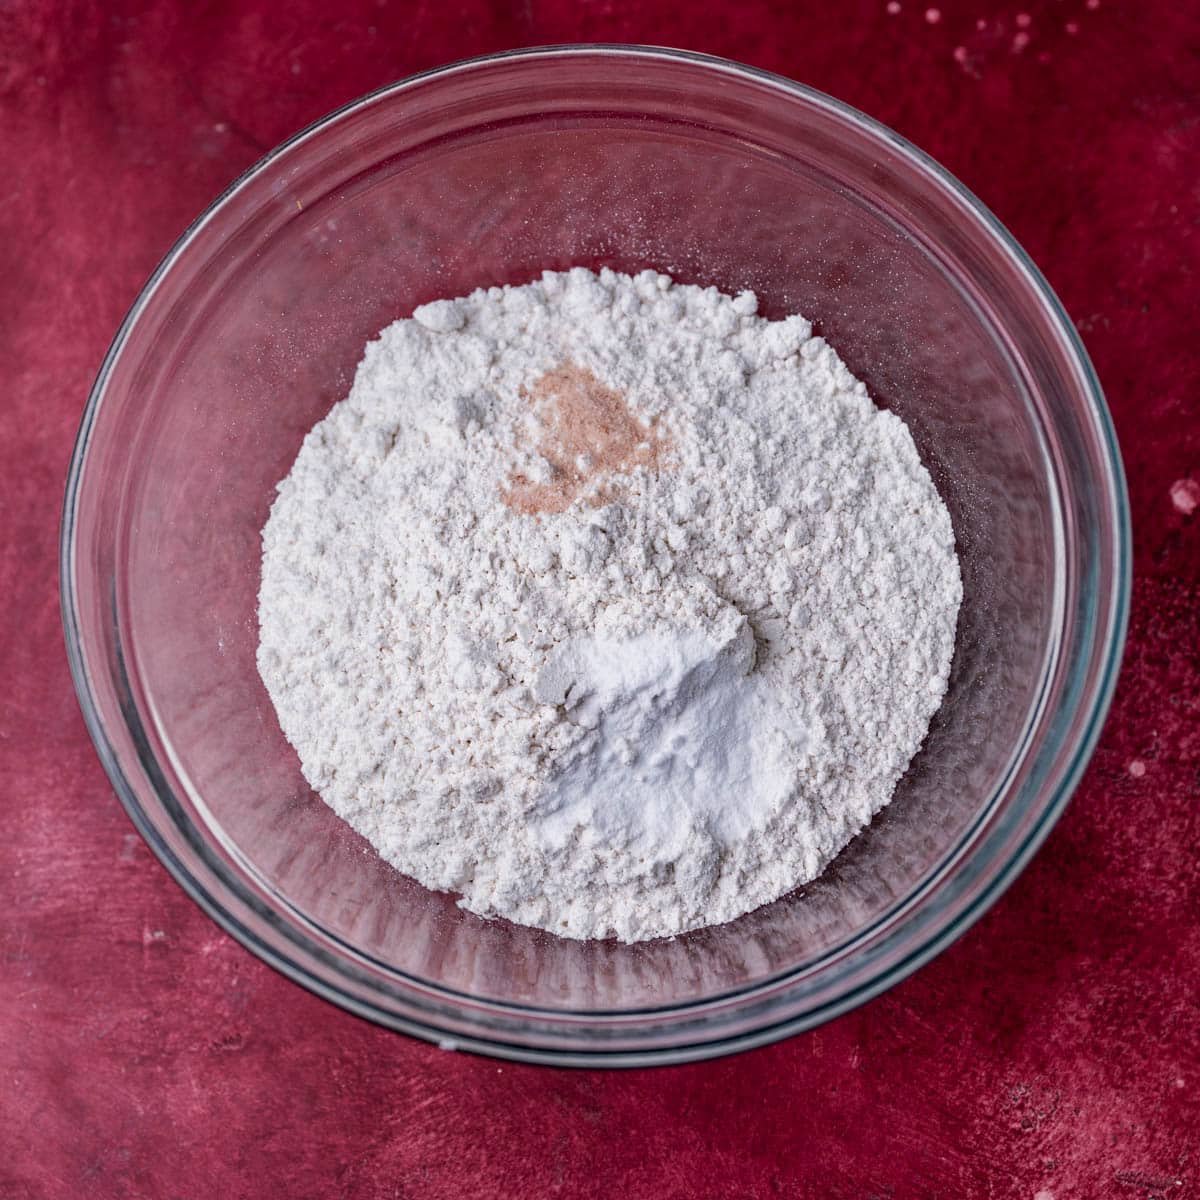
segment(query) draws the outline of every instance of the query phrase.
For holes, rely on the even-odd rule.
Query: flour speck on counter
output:
[[[754,296],[676,284],[665,275],[575,271],[425,305],[369,343],[349,394],[308,434],[264,527],[258,668],[311,787],[395,867],[428,887],[457,893],[466,908],[574,938],[651,939],[728,921],[811,881],[890,799],[945,693],[962,590],[951,521],[902,420],[881,410],[805,318],[761,319]]]

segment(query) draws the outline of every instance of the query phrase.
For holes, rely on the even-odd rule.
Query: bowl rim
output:
[[[463,1049],[512,1060],[563,1066],[645,1066],[707,1059],[770,1043],[848,1012],[906,978],[968,930],[1006,890],[1046,838],[1064,810],[1090,758],[1111,704],[1127,633],[1131,579],[1131,527],[1126,480],[1115,431],[1099,380],[1073,322],[1037,266],[999,219],[971,191],[929,155],[884,124],[828,94],[778,74],[718,56],[669,47],[618,43],[568,43],[527,47],[455,61],[388,83],[328,112],[283,141],[247,168],[190,223],[155,267],[118,328],[90,390],[72,450],[59,535],[60,605],[70,671],[86,727],[117,796],[140,834],[179,885],[225,932],[292,981],[357,1015],[449,1049]],[[461,74],[504,61],[590,56],[628,57],[649,63],[679,61],[774,88],[826,111],[886,145],[968,211],[1021,274],[1059,334],[1080,376],[1103,452],[1114,568],[1107,599],[1110,633],[1089,661],[1104,656],[1092,692],[1076,710],[1081,730],[1059,781],[1022,841],[964,909],[933,929],[906,955],[853,988],[800,1013],[735,1034],[643,1048],[569,1050],[456,1032],[378,1008],[332,985],[280,951],[221,904],[167,844],[139,800],[110,743],[85,662],[74,574],[79,491],[91,437],[115,364],[165,276],[217,212],[237,193],[299,144],[360,109],[438,78]],[[802,972],[792,971],[712,997],[637,1011],[659,1015],[696,1012],[699,1008],[785,984]],[[600,1020],[602,1015],[471,998],[479,1006],[517,1015]],[[905,907],[961,857],[961,843],[923,883],[857,937],[867,936]],[[426,982],[423,986],[458,1001],[462,995]],[[637,1015],[634,1010],[620,1010],[612,1019]],[[990,803],[962,837],[968,839]],[[165,782],[150,780],[160,798]]]

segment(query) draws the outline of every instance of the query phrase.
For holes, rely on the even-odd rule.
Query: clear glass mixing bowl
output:
[[[83,711],[112,783],[150,846],[198,903],[255,954],[342,1007],[421,1037],[514,1058],[560,1063],[629,1064],[701,1058],[780,1038],[861,1003],[924,963],[977,918],[1025,863],[1063,808],[1094,744],[1118,668],[1127,606],[1129,531],[1120,460],[1100,389],[1069,322],[1037,270],[994,218],[942,169],[894,134],[826,96],[744,66],[665,50],[575,46],[497,56],[424,74],[353,103],[286,143],[247,173],[185,233],[145,287],[115,340],[88,401],[70,472],[62,532],[62,593],[68,650]],[[756,290],[768,315],[808,315],[877,398],[906,419],[954,518],[966,587],[949,696],[892,804],[816,884],[725,926],[641,946],[572,942],[469,914],[393,872],[309,790],[254,666],[261,525],[306,432],[346,392],[365,341],[419,303],[578,264],[633,272],[651,266],[685,281]]]

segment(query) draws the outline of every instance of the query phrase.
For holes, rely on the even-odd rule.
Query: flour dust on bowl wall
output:
[[[1056,302],[1008,236],[939,169],[863,117],[801,87],[725,63],[661,51],[587,48],[531,52],[460,65],[397,85],[335,114],[259,164],[182,239],[134,307],[92,393],[72,468],[63,527],[63,596],[68,645],[84,711],[118,793],[157,854],[198,901],[252,950],[323,995],[395,1028],[499,1054],[555,1062],[667,1061],[731,1051],[823,1020],[911,971],[984,909],[1043,838],[1085,762],[1110,692],[1124,624],[1127,534],[1119,464],[1096,383]]]

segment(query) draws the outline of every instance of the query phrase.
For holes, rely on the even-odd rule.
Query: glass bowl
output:
[[[778,77],[712,58],[653,48],[583,46],[523,51],[433,70],[354,102],[284,144],[248,172],[187,231],[150,279],[116,337],[86,406],[69,477],[60,550],[67,647],[82,708],[104,765],[139,831],[187,892],[243,945],[299,982],[355,1013],[442,1044],[546,1063],[627,1065],[703,1058],[766,1042],[831,1018],[909,974],[975,921],[1034,852],[1065,805],[1094,744],[1118,669],[1127,605],[1130,536],[1120,460],[1100,389],[1070,323],[1037,270],[996,220],[942,169],[894,134],[836,101]],[[806,314],[881,403],[906,419],[953,517],[966,587],[948,696],[892,804],[816,883],[723,927],[640,945],[575,942],[473,915],[393,872],[311,792],[281,732],[255,666],[261,525],[306,432],[346,391],[366,340],[420,303],[575,265],[664,270],[680,280],[757,291],[766,315]]]

